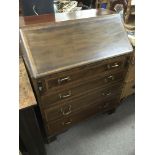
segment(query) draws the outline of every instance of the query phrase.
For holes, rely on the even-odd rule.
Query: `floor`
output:
[[[135,138],[134,134],[135,124],[135,106],[134,95],[133,95],[124,100],[123,103],[117,110],[114,114],[110,115],[104,114],[106,115],[100,114],[89,119],[76,125],[71,128],[66,132],[58,136],[56,141],[53,142],[47,145],[46,144],[47,155],[135,155],[134,151],[135,149],[134,144]]]

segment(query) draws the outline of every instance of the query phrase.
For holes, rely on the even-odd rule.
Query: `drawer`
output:
[[[77,83],[83,83],[86,81],[95,77],[98,77],[101,73],[101,75],[105,75],[107,72],[111,73],[114,71],[120,71],[120,70],[125,68],[127,60],[126,62],[127,57],[123,56],[119,56],[121,57],[116,57],[112,59],[107,59],[107,60],[89,64],[74,68],[73,69],[58,73],[52,75],[48,77],[41,79],[38,80],[38,86],[41,95],[48,93],[50,92],[48,91],[55,91],[58,89],[60,89],[65,86],[66,88],[66,85],[71,85]]]
[[[126,72],[122,71],[124,72],[119,72],[114,74],[110,74],[106,76],[102,77],[103,76],[98,76],[97,79],[92,80],[94,81],[87,82],[84,84],[76,87],[66,88],[65,89],[67,90],[59,90],[59,92],[51,93],[50,94],[41,96],[41,101],[42,107],[47,107],[53,105],[57,102],[62,102],[74,99],[75,98],[88,93],[89,92],[94,90],[95,89],[102,88],[104,85],[104,87],[112,85],[117,82],[122,81],[123,81],[124,73]]]
[[[106,88],[102,88],[95,90],[92,92],[88,94],[82,96],[73,100],[66,101],[56,105],[49,108],[44,109],[44,113],[45,119],[46,122],[54,120],[71,115],[77,111],[78,111],[88,106],[92,105],[97,101],[106,101],[110,99],[119,97],[121,92],[121,85],[120,83],[113,86]]]
[[[96,104],[89,106],[74,114],[66,117],[62,119],[60,119],[56,121],[49,122],[46,126],[47,130],[47,134],[49,135],[53,135],[59,133],[68,128],[72,125],[84,120],[85,119],[86,119],[96,114],[96,113],[106,111],[111,109],[115,107],[118,103],[118,99],[112,99],[114,100],[110,100],[105,102],[101,101],[97,101]]]
[[[135,80],[131,81],[127,83],[125,83],[123,89],[121,97],[122,98],[126,97],[133,94],[135,91],[135,81],[133,81]]]

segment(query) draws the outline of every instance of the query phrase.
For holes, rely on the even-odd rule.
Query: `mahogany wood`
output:
[[[55,93],[55,90],[53,93],[49,93],[48,95],[41,96],[42,107],[45,107],[52,106],[52,104],[57,104],[57,102],[61,102],[59,103],[65,102],[74,98],[76,98],[82,95],[87,94],[92,91],[96,89],[103,88],[103,87],[106,88],[107,86],[111,86],[112,84],[117,82],[121,82],[123,81],[123,77],[125,72],[117,72],[119,73],[111,74],[107,75],[103,77],[104,76],[97,76],[99,77],[90,81],[86,81],[85,83],[80,85],[79,82],[76,87],[74,87],[72,86],[76,86],[74,84],[70,85],[73,87],[70,87],[65,86],[64,89],[59,89],[59,91]],[[64,98],[62,97],[63,95],[64,97]]]
[[[103,15],[91,18],[80,19],[72,21],[67,21],[56,23],[41,24],[23,28],[20,30],[21,38],[21,43],[23,52],[23,56],[29,72],[36,95],[41,112],[47,137],[48,138],[57,134],[65,130],[73,124],[75,124],[99,112],[102,112],[114,109],[118,106],[126,73],[128,69],[128,64],[133,50],[123,26],[120,16],[116,14],[110,15]]]
[[[45,116],[46,121],[53,120],[57,118],[58,118],[69,115],[80,109],[81,109],[86,106],[91,105],[92,105],[94,100],[102,100],[102,101],[115,97],[120,94],[121,87],[120,83],[116,85],[115,86],[109,87],[105,89],[104,87],[94,91],[90,93],[79,97],[62,103],[57,103],[56,105],[49,108],[47,108],[44,110]]]
[[[115,14],[111,15],[107,15],[94,18],[83,19],[72,21],[68,21],[56,23],[52,23],[45,26],[24,27],[20,32],[23,45],[26,52],[26,56],[28,57],[29,61],[28,61],[30,69],[28,69],[32,71],[32,76],[36,78],[41,77],[64,70],[99,61],[128,53],[132,51],[132,46],[130,44],[119,15]]]
[[[94,115],[99,112],[107,111],[112,108],[116,107],[118,100],[116,99],[113,100],[105,102],[101,101],[96,101],[96,104],[94,104],[90,106],[88,106],[75,114],[71,116],[66,117],[62,119],[56,120],[58,121],[52,122],[47,124],[47,131],[49,134],[50,135],[59,133],[68,128],[76,123],[77,123],[86,119]]]
[[[113,72],[119,71],[126,68],[126,57],[122,56],[120,56],[115,58],[97,62],[89,64],[74,68],[69,70],[56,73],[51,76],[49,76],[45,79],[46,78],[41,78],[37,81],[40,82],[41,82],[43,86],[41,93],[43,95],[53,91],[55,92],[56,91],[64,88],[64,86],[67,87],[70,85],[76,85],[76,83],[83,83],[87,82],[91,80],[91,81],[95,78],[101,76],[99,77],[103,76],[102,77],[108,74],[115,73]]]

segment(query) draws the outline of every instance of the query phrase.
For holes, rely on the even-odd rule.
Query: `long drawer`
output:
[[[61,118],[66,116],[71,115],[77,111],[83,109],[85,107],[93,105],[96,101],[100,100],[101,101],[106,101],[112,98],[115,98],[120,95],[121,91],[121,86],[123,86],[119,83],[118,83],[113,86],[111,86],[107,88],[103,87],[99,89],[94,90],[94,91],[77,98],[76,98],[73,100],[69,100],[65,102],[63,102],[59,104],[54,104],[56,105],[48,108],[46,108],[44,109],[44,113],[45,121],[47,122]]]
[[[38,88],[40,92],[41,95],[44,95],[49,93],[55,91],[59,90],[65,87],[71,85],[78,83],[78,85],[81,83],[83,83],[89,79],[91,79],[100,75],[104,75],[108,73],[113,73],[113,71],[120,71],[120,70],[125,68],[126,67],[127,57],[121,56],[110,59],[98,62],[89,64],[87,65],[83,65],[79,67],[74,68],[70,70],[64,71],[59,73],[51,74],[53,75],[42,79],[38,79],[37,84],[38,82]]]
[[[106,101],[96,101],[96,104],[89,106],[88,106],[80,111],[76,111],[78,112],[74,114],[63,118],[56,121],[53,121],[47,124],[46,127],[47,131],[47,135],[53,135],[63,131],[64,130],[74,124],[84,120],[85,119],[86,119],[91,116],[97,113],[97,112],[101,112],[109,110],[117,106],[118,100],[119,99],[115,98],[114,99]]]
[[[124,76],[124,71],[122,71],[114,74],[110,74],[103,77],[101,76],[99,76],[95,79],[93,81],[87,82],[84,84],[80,85],[76,87],[66,88],[66,90],[65,91],[59,90],[59,92],[51,93],[47,95],[41,96],[41,101],[42,107],[48,107],[54,105],[58,102],[65,102],[69,100],[71,100],[75,98],[88,93],[89,92],[94,90],[95,89],[102,88],[104,85],[104,87],[112,85],[116,82],[122,81]]]

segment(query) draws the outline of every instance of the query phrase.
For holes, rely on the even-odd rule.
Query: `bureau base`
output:
[[[92,118],[93,116],[94,118],[97,114],[101,114],[105,115],[106,114],[111,115],[115,113],[117,109],[118,105],[117,107],[114,107],[105,111],[102,111],[93,115],[88,118],[84,119],[83,121],[85,121]],[[56,140],[57,140],[57,136],[68,131],[71,127],[69,127],[59,133],[56,134],[51,136],[47,136],[46,139],[47,144],[48,144]],[[72,126],[77,125],[75,124],[79,124],[77,123],[72,125]],[[82,122],[81,120],[79,123],[81,122]],[[119,106],[119,103],[118,104]]]

